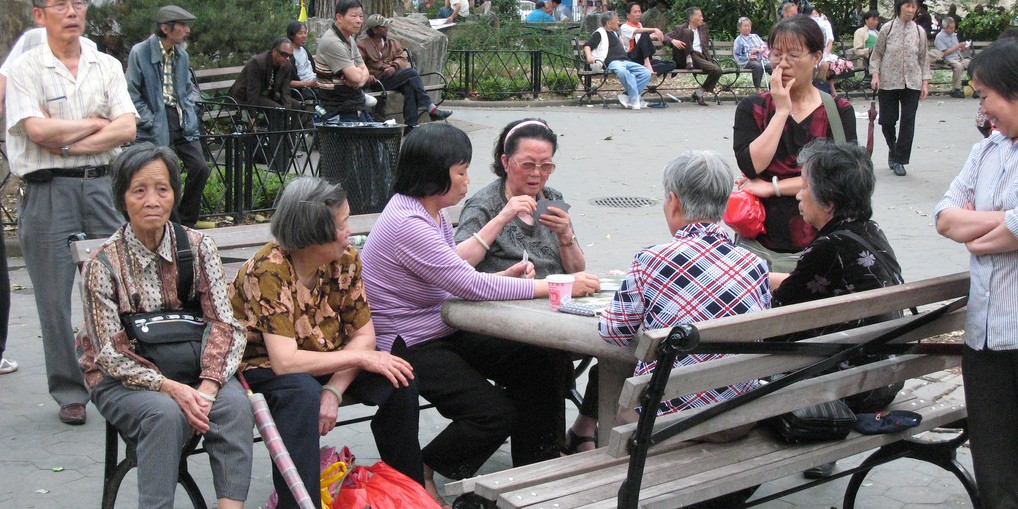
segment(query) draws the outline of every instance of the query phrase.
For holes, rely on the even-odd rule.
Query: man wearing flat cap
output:
[[[425,90],[423,82],[417,70],[410,66],[406,52],[398,41],[388,37],[388,28],[392,21],[379,14],[373,14],[365,21],[362,38],[356,43],[371,76],[382,84],[386,90],[398,90],[404,97],[403,110],[404,124],[414,128],[418,123],[420,108],[425,106],[432,120],[441,120],[450,116],[453,112],[438,109]]]
[[[186,173],[183,193],[174,220],[193,228],[198,219],[202,195],[209,173],[199,140],[199,122],[195,110],[195,99],[198,94],[189,78],[189,57],[183,45],[190,33],[190,24],[196,19],[194,15],[176,5],[168,5],[159,9],[156,15],[156,27],[153,35],[133,46],[129,55],[126,77],[130,96],[140,116],[137,126],[137,140],[171,148],[183,162]]]

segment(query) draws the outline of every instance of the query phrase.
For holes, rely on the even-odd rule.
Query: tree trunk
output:
[[[396,17],[404,15],[405,11],[402,0],[361,0],[365,17],[365,19],[372,14],[379,13],[386,17]],[[316,0],[313,11],[309,15],[331,20],[335,15],[335,2],[330,0]],[[11,1],[9,0],[0,0],[1,1]]]

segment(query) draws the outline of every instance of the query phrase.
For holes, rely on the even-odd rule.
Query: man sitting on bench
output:
[[[669,242],[645,248],[637,254],[623,283],[600,318],[599,332],[603,339],[619,346],[628,346],[641,327],[649,330],[757,311],[770,308],[771,296],[766,263],[756,255],[734,244],[720,223],[725,211],[734,176],[733,171],[721,155],[710,151],[687,151],[665,166],[663,182],[666,193],[664,209],[665,218],[673,237]],[[758,384],[755,379],[737,384],[662,402],[657,413],[663,415],[727,400],[755,388]],[[738,438],[749,432],[751,424],[701,437],[702,441],[723,442]],[[691,354],[676,358],[674,366],[686,366],[725,357],[721,354]],[[656,364],[638,361],[635,375],[652,373]],[[624,420],[638,420],[634,412]]]
[[[661,76],[669,73],[677,67],[674,61],[654,59],[656,49],[653,41],[663,41],[664,35],[660,29],[651,27],[644,27],[641,22],[642,14],[642,9],[639,3],[631,2],[625,5],[627,22],[621,25],[619,31],[623,46],[627,50],[629,59],[634,62],[643,65],[652,73]]]
[[[619,19],[617,14],[613,12],[606,12],[599,16],[602,27],[593,32],[589,40],[584,46],[585,60],[591,65],[591,69],[595,69],[596,62],[601,61],[607,69],[615,74],[625,87],[625,94],[619,94],[618,99],[621,104],[627,108],[637,110],[642,107],[640,96],[650,79],[650,71],[642,65],[629,60],[624,46],[618,34],[619,26]]]
[[[663,43],[673,47],[673,59],[679,65],[684,65],[688,69],[699,69],[708,75],[701,88],[696,90],[692,95],[692,99],[702,106],[707,105],[703,98],[704,93],[713,93],[715,87],[722,74],[721,68],[712,61],[709,54],[710,38],[701,9],[697,7],[691,7],[686,10],[687,23],[678,25],[665,35]]]

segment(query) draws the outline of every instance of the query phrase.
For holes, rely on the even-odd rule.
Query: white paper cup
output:
[[[546,281],[548,285],[548,291],[551,310],[557,310],[560,305],[570,300],[572,291],[572,287],[575,280],[574,275],[564,274],[547,275]]]

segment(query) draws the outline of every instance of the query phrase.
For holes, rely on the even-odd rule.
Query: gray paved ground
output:
[[[609,109],[570,106],[488,109],[455,106],[452,123],[466,130],[474,144],[471,191],[475,191],[494,178],[490,171],[492,142],[506,122],[531,115],[545,118],[559,135],[558,169],[548,183],[563,192],[572,209],[575,226],[592,271],[627,268],[633,254],[641,247],[664,240],[669,236],[658,205],[639,209],[611,209],[592,205],[591,199],[610,196],[661,198],[660,172],[665,163],[684,149],[701,148],[719,151],[735,166],[730,140],[734,103],[704,108],[685,102],[660,110],[624,111],[616,105]],[[56,419],[57,405],[47,396],[37,316],[30,282],[21,259],[12,259],[13,298],[8,355],[21,363],[21,371],[0,377],[0,508],[99,507],[103,461],[103,421],[91,405],[88,424],[80,427],[66,427]],[[967,256],[962,248],[936,235],[932,225],[931,210],[979,137],[972,124],[977,101],[933,97],[920,106],[914,153],[907,177],[895,178],[886,165],[886,150],[878,129],[875,156],[878,185],[875,198],[875,219],[883,226],[903,266],[906,279],[913,280],[967,270]],[[934,466],[908,461],[899,461],[880,468],[868,477],[857,506],[871,508],[970,507],[959,483]],[[765,508],[817,508],[840,507],[845,480],[765,504]],[[378,457],[366,424],[338,429],[323,439],[323,444],[350,446],[366,465]],[[269,460],[262,447],[256,445],[255,468],[248,506],[261,507],[271,489]],[[446,422],[432,410],[421,415],[421,443],[426,443]],[[206,457],[191,459],[192,469],[208,499],[213,497]],[[493,471],[509,466],[507,445],[489,460],[482,471]],[[136,505],[133,473],[121,492],[121,508]],[[854,99],[860,117],[859,136],[865,141],[864,100]],[[772,493],[792,478],[764,485],[759,493]],[[970,465],[967,447],[959,453],[962,464]],[[179,493],[177,507],[188,507],[184,495]],[[76,297],[73,307],[80,321],[80,302]],[[576,410],[569,408],[570,422]]]

